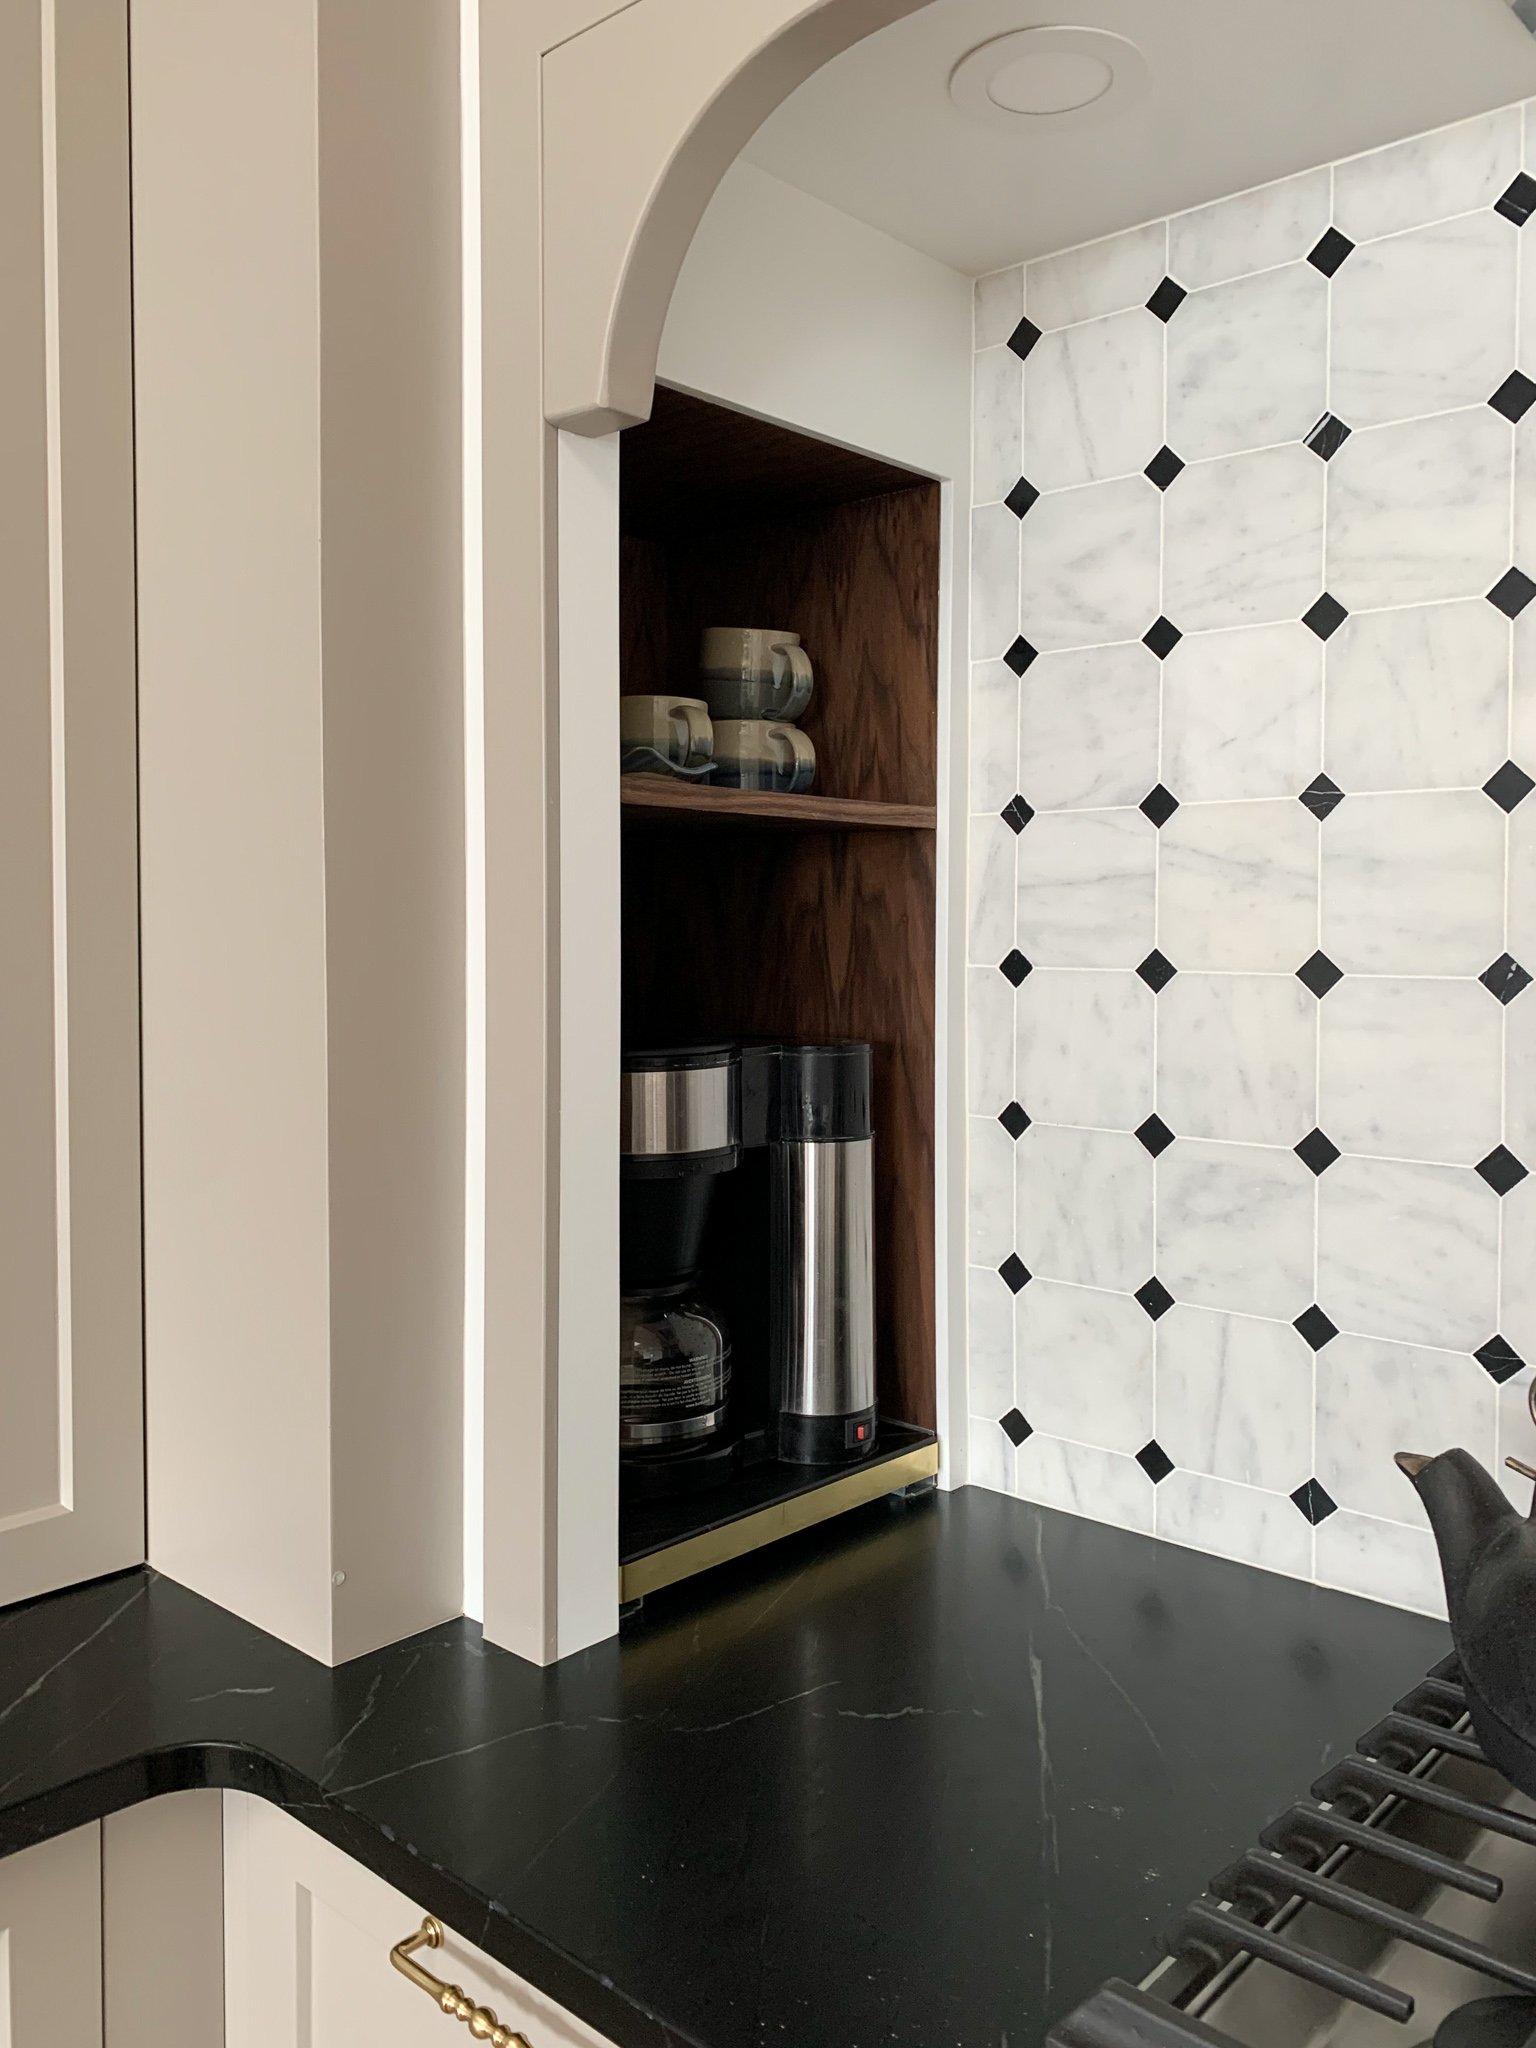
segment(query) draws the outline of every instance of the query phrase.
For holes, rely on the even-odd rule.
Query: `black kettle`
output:
[[[1433,1457],[1399,1451],[1395,1461],[1413,1483],[1424,1506],[1440,1555],[1452,1632],[1474,1730],[1485,1755],[1519,1790],[1536,1799],[1536,1497],[1530,1515],[1521,1515],[1483,1466],[1465,1450],[1455,1448]],[[1511,1457],[1506,1462],[1512,1469],[1536,1483],[1536,1470]],[[1536,1420],[1536,1382],[1532,1382],[1531,1409]]]

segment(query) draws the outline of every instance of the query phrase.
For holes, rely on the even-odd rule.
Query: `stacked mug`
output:
[[[627,772],[665,772],[691,779],[708,778],[717,786],[786,792],[808,789],[815,776],[815,747],[795,722],[810,702],[814,672],[796,633],[756,628],[708,628],[702,636],[700,661],[703,696],[695,698],[661,694],[627,695],[621,698],[622,768]]]

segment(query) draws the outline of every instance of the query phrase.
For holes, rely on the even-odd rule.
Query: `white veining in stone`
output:
[[[995,965],[973,965],[967,969],[968,1066],[967,1077],[967,1102],[972,1114],[994,1117],[1015,1094],[1014,1054],[1014,990]]]
[[[1018,324],[1023,312],[1023,267],[1014,267],[976,279],[973,291],[974,346],[978,351],[1006,341]]]
[[[1301,439],[1325,410],[1328,368],[1328,281],[1310,264],[1299,262],[1190,293],[1167,328],[1167,442],[1187,462]],[[1170,488],[1182,490],[1182,478]]]
[[[1309,810],[1294,799],[1183,806],[1161,829],[1158,948],[1180,969],[1294,971],[1316,947],[1318,827]]]
[[[1501,811],[1479,790],[1410,795],[1348,795],[1322,824],[1322,950],[1346,973],[1477,975],[1501,952],[1505,822]]]
[[[1036,1125],[1025,1134],[1017,1149],[1017,1250],[1027,1268],[1040,1277],[1070,1281],[1082,1286],[1129,1291],[1142,1284],[1152,1270],[1152,1160],[1136,1139],[1128,1135]]]
[[[1505,757],[1509,700],[1510,626],[1502,614],[1482,597],[1463,601],[1351,616],[1327,642],[1326,768],[1344,791],[1395,791],[1480,786]]]
[[[1001,661],[973,663],[970,678],[970,780],[969,807],[972,812],[997,814],[1018,790],[1018,745],[1020,682],[1011,669]]]
[[[1014,944],[1015,904],[1015,879],[1017,840],[1007,823],[995,813],[978,813],[968,820],[971,895],[969,925],[969,958],[972,963],[996,965]]]
[[[1311,1475],[1313,1352],[1289,1323],[1180,1305],[1166,1312],[1156,1325],[1157,1439],[1179,1467],[1287,1495]]]
[[[1347,1152],[1472,1166],[1498,1143],[1500,1134],[1502,1037],[1500,1007],[1475,980],[1431,980],[1347,976],[1318,1006],[1320,1035],[1320,1125],[1335,1144]]]
[[[1176,1301],[1256,1313],[1289,1321],[1308,1305],[1312,1292],[1314,1202],[1312,1175],[1290,1151],[1181,1140],[1162,1154],[1157,1163],[1157,1273]]]
[[[1159,492],[1145,477],[1138,475],[1044,495],[1024,519],[1020,608],[1026,639],[1042,650],[1139,639],[1157,616],[1159,573]]]
[[[1507,950],[1531,973],[1536,976],[1536,797],[1530,797],[1509,817],[1507,834],[1508,858]],[[1490,959],[1502,949],[1496,947]]]
[[[1520,109],[1511,106],[1344,161],[1334,169],[1334,220],[1342,232],[1358,242],[1491,205],[1521,166]]]
[[[1006,652],[1018,634],[1020,583],[1020,533],[1018,521],[1004,504],[989,504],[973,510],[971,523],[970,650],[973,660],[995,658]]]
[[[1178,1135],[1293,1147],[1316,1123],[1316,1067],[1318,1008],[1315,998],[1292,975],[1179,972],[1157,998],[1157,1109],[1164,1122]]]
[[[1174,216],[1170,223],[1169,270],[1189,290],[1303,259],[1329,225],[1330,177],[1327,167],[1307,172]]]
[[[1023,467],[1022,443],[1024,366],[1011,350],[1004,346],[984,350],[975,357],[973,396],[973,487],[975,503],[983,504],[1003,499],[1013,487]]]
[[[1536,763],[1536,605],[1523,611],[1513,623],[1511,631],[1511,686],[1509,752],[1516,761]],[[1529,772],[1536,773],[1535,766]]]
[[[1484,1370],[1467,1355],[1343,1335],[1331,1341],[1317,1353],[1317,1477],[1340,1508],[1422,1527],[1422,1508],[1410,1483],[1393,1462],[1398,1449],[1435,1454],[1455,1443],[1489,1466],[1494,1456],[1495,1389]]]
[[[1048,1434],[1133,1454],[1147,1442],[1153,1431],[1152,1324],[1131,1296],[1036,1278],[1019,1296],[1016,1311],[1018,1403],[1031,1426]]]
[[[1027,1439],[1018,1456],[1013,1488],[1020,1497],[1056,1509],[1141,1533],[1152,1533],[1155,1489],[1133,1457],[1040,1434]]]
[[[1504,1097],[1504,1141],[1526,1165],[1536,1170],[1536,1004],[1520,998],[1500,1010],[1503,1025]],[[1536,1265],[1536,1240],[1528,1248]]]
[[[971,1414],[996,1419],[1015,1406],[1014,1361],[1014,1301],[993,1267],[971,1267],[967,1271],[969,1396]]]
[[[1322,1522],[1315,1533],[1315,1579],[1321,1584],[1443,1619],[1446,1612],[1438,1555],[1427,1526],[1419,1529],[1339,1511]]]
[[[1299,444],[1190,464],[1165,496],[1163,611],[1182,632],[1299,618],[1322,590],[1324,466],[1310,450]]]
[[[1017,944],[1036,965],[1071,967],[1134,967],[1153,946],[1156,844],[1154,829],[1138,810],[1044,812],[1032,820],[1018,840]]]
[[[1421,603],[1437,599],[1484,595],[1509,565],[1511,437],[1509,424],[1486,406],[1353,433],[1327,464],[1327,585],[1332,594],[1350,610]]]
[[[1178,1471],[1167,1476],[1156,1490],[1156,1532],[1161,1538],[1264,1569],[1303,1578],[1312,1576],[1312,1530],[1286,1495],[1270,1493],[1191,1472]]]
[[[1040,490],[1054,490],[1141,471],[1163,442],[1163,325],[1139,308],[1046,333],[1030,353],[1025,405],[1023,470]]]
[[[1501,1264],[1501,1295],[1498,1313],[1498,1330],[1523,1361],[1536,1366],[1536,1173],[1531,1174],[1502,1199],[1503,1256]]]
[[[1043,1122],[1133,1131],[1151,1111],[1153,1103],[1152,1047],[1154,998],[1149,988],[1131,970],[1060,971],[1040,967],[1026,980],[1017,997],[1017,1072],[1020,1100],[1031,1116]]]
[[[1019,687],[1019,770],[1023,791],[1038,809],[1137,805],[1158,780],[1159,712],[1159,669],[1156,657],[1139,640],[1043,655],[1028,668]]]
[[[1343,1331],[1453,1350],[1470,1350],[1483,1343],[1495,1328],[1498,1276],[1498,1198],[1471,1169],[1344,1156],[1319,1177],[1318,1301],[1334,1323]]]
[[[1324,647],[1311,631],[1297,621],[1185,636],[1163,663],[1163,780],[1182,801],[1295,796],[1313,780],[1321,766]]]
[[[994,1285],[1005,1294],[1007,1289],[995,1270],[1013,1249],[1015,1184],[1014,1145],[995,1117],[981,1115],[968,1118],[968,1258],[975,1264],[990,1269]]]
[[[1025,268],[1025,308],[1038,327],[1049,329],[1144,305],[1166,272],[1167,228],[1160,221],[1029,263]]]

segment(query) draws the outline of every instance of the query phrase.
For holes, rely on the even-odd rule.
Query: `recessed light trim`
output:
[[[1052,25],[1014,30],[986,41],[965,55],[950,74],[949,89],[955,104],[971,117],[1014,133],[1092,124],[1120,115],[1144,96],[1150,85],[1150,70],[1142,51],[1131,40],[1110,31],[1086,26]]]

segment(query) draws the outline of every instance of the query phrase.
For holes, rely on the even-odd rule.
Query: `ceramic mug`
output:
[[[813,742],[797,727],[787,722],[752,719],[715,720],[715,785],[782,792],[802,791],[810,787],[815,775],[816,758]]]
[[[814,681],[811,663],[795,633],[770,629],[707,627],[701,638],[700,663],[703,693],[715,718],[793,720],[799,717],[810,701]]]
[[[707,705],[701,699],[655,694],[633,694],[620,698],[620,727],[624,766],[629,767],[631,754],[641,756],[632,765],[637,768],[662,767],[693,769],[711,760],[713,749],[713,728]],[[658,755],[659,761],[643,758]]]

